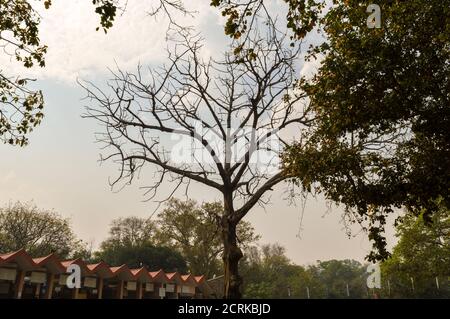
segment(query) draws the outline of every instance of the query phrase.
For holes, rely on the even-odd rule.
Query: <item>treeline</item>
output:
[[[285,254],[285,249],[277,244],[263,246],[259,249],[254,248],[247,252],[244,262],[240,265],[244,279],[244,296],[248,298],[309,298],[313,299],[324,298],[365,298],[369,296],[366,286],[366,267],[357,261],[353,260],[340,260],[318,261],[314,265],[302,266],[292,263]]]
[[[43,210],[30,203],[23,204],[19,202],[0,208],[0,253],[15,251],[24,248],[34,257],[44,256],[55,252],[62,258],[80,258],[93,263],[102,260],[112,265],[126,264],[132,267],[140,267],[145,266],[151,270],[158,270],[162,268],[166,271],[190,272],[194,274],[202,274],[208,277],[222,274],[221,254],[223,250],[220,233],[215,217],[221,214],[222,206],[218,203],[209,203],[199,204],[192,200],[182,201],[175,199],[171,199],[166,204],[163,210],[158,214],[156,219],[133,217],[120,218],[112,221],[109,232],[109,236],[99,245],[99,249],[94,250],[92,245],[78,239],[71,228],[69,220],[52,211]],[[256,242],[260,238],[255,233],[253,227],[247,222],[242,222],[237,229],[240,245],[245,248]]]
[[[380,265],[381,275],[381,289],[367,289],[367,265],[353,260],[340,260],[318,261],[316,264],[304,267],[292,263],[285,254],[285,249],[279,245],[270,245],[264,246],[260,249],[250,248],[245,255],[245,259],[241,265],[244,278],[245,296],[249,298],[382,298],[450,298],[450,213],[439,200],[435,203],[439,208],[430,221],[426,219],[423,214],[418,217],[408,211],[397,221],[396,226],[398,241],[392,252],[391,256]]]
[[[287,257],[285,248],[278,244],[257,245],[259,237],[248,222],[242,223],[238,230],[240,244],[245,252],[239,268],[244,280],[242,296],[249,298],[450,298],[449,276],[450,272],[450,224],[449,211],[442,207],[431,221],[405,213],[397,227],[398,244],[394,247],[391,257],[381,264],[381,289],[367,289],[367,264],[352,260],[339,260],[317,261],[314,265],[303,266],[295,264]],[[145,266],[151,270],[162,269],[197,274],[204,274],[209,278],[223,274],[221,261],[222,251],[221,236],[215,217],[221,212],[222,206],[218,203],[199,204],[192,200],[186,201],[171,199],[154,219],[130,217],[116,219],[111,224],[109,235],[96,249],[77,238],[70,226],[70,221],[51,211],[42,210],[31,204],[14,203],[0,209],[0,254],[24,248],[33,256],[43,256],[55,252],[63,258],[80,258],[93,263],[102,260],[112,265],[128,264],[131,268]]]
[[[241,270],[244,280],[244,298],[280,298],[321,299],[342,299],[349,298],[353,299],[380,298],[450,298],[450,288],[448,275],[432,275],[427,268],[414,273],[406,273],[406,263],[397,263],[395,267],[404,268],[398,272],[387,266],[392,264],[392,259],[382,264],[381,269],[381,289],[368,289],[367,284],[367,279],[369,275],[367,271],[368,264],[352,260],[339,260],[317,261],[314,265],[302,266],[292,263],[285,254],[285,249],[277,244],[263,246],[259,249],[254,247],[246,253],[246,257],[241,265]],[[411,283],[411,277],[414,281],[414,288]],[[441,274],[446,271],[442,269]]]

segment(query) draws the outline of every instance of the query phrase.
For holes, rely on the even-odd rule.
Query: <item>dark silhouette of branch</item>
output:
[[[158,169],[158,178],[153,185],[147,187],[147,192],[153,200],[157,189],[167,177],[177,188],[189,179],[230,194],[233,200],[244,202],[240,208],[230,212],[234,220],[240,220],[254,205],[263,200],[263,195],[288,177],[275,165],[270,172],[271,161],[275,161],[282,150],[282,145],[270,146],[271,139],[278,141],[279,134],[289,127],[306,128],[311,122],[311,110],[302,104],[304,94],[295,91],[295,63],[300,50],[284,47],[285,37],[272,24],[265,31],[269,36],[269,42],[257,32],[250,33],[239,47],[243,50],[238,54],[225,54],[221,61],[202,58],[202,38],[183,31],[168,54],[169,64],[162,68],[146,70],[140,65],[135,74],[120,70],[112,71],[113,79],[108,82],[108,90],[104,90],[92,83],[86,82],[81,83],[87,93],[87,98],[93,102],[87,109],[85,117],[96,119],[105,129],[96,136],[106,149],[114,150],[101,159],[118,161],[121,173],[112,182],[112,186],[124,180],[129,184],[145,164],[151,164]],[[177,147],[184,152],[186,157],[179,160],[174,158],[174,151]],[[178,144],[169,141],[175,138],[181,138]],[[266,153],[266,159],[259,159],[260,153]]]

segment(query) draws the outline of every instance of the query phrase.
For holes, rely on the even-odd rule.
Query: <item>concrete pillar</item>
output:
[[[48,274],[47,279],[47,288],[45,294],[44,299],[51,299],[52,297],[54,287],[55,277],[53,274]]]
[[[72,299],[78,299],[79,288],[73,288],[72,291]]]
[[[39,283],[37,283],[35,288],[34,295],[35,299],[39,299],[40,295],[41,288],[41,284]]]
[[[117,293],[116,298],[119,299],[123,299],[124,282],[123,280],[120,280],[117,287]]]
[[[100,278],[99,276],[98,281],[98,299],[102,299],[103,292],[103,288],[104,282],[103,278]]]
[[[142,299],[143,295],[143,283],[138,281],[137,284],[137,299]]]
[[[22,297],[23,287],[24,287],[25,271],[23,270],[18,270],[17,276],[16,279],[14,295],[14,298],[19,299],[23,298]]]

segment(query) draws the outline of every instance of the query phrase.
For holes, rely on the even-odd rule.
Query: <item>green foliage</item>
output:
[[[289,149],[284,156],[285,169],[289,173],[298,176],[298,181],[306,190],[323,192],[326,198],[344,205],[351,221],[359,223],[369,230],[369,236],[375,247],[368,260],[386,259],[389,255],[384,236],[385,217],[395,209],[405,206],[416,215],[423,214],[424,221],[430,221],[433,213],[437,211],[436,199],[441,198],[442,205],[450,208],[450,4],[450,0],[378,1],[382,14],[382,28],[370,30],[366,25],[367,15],[366,10],[371,1],[336,0],[320,22],[327,36],[327,42],[310,50],[310,57],[323,56],[321,66],[311,81],[299,80],[299,87],[308,94],[312,108],[317,115],[317,121],[312,128],[313,136],[303,137]]]
[[[253,25],[254,19],[262,13],[267,14],[267,9],[263,1],[257,0],[239,0],[235,1],[223,0],[211,0],[211,6],[220,8],[223,16],[227,18],[224,28],[225,34],[234,39],[240,39]],[[301,40],[315,27],[319,19],[320,14],[325,6],[324,1],[310,0],[283,0],[286,4],[287,10],[286,21],[287,19],[287,27],[292,31],[291,40]]]
[[[93,250],[92,243],[90,245],[87,243],[81,240],[80,240],[73,244],[71,248],[70,259],[76,259],[80,258],[81,259],[85,262],[89,264],[90,263],[95,263],[96,261]]]
[[[119,218],[112,221],[109,233],[109,237],[102,243],[102,247],[113,246],[118,246],[135,247],[145,243],[155,244],[155,238],[157,225],[152,220],[135,217],[128,217],[124,218]]]
[[[117,1],[109,0],[92,0],[93,3],[96,7],[95,12],[100,15],[100,24],[106,34],[107,30],[113,26],[113,23],[116,16],[117,10]],[[100,28],[101,27],[97,27],[97,32]]]
[[[245,251],[244,258],[240,264],[240,271],[244,279],[243,289],[245,298],[287,298],[288,294],[288,288],[294,282],[290,280],[301,267],[292,264],[290,260],[286,257],[284,248],[277,243],[272,245],[264,245],[259,249],[255,247],[251,247]]]
[[[139,268],[144,266],[153,271],[158,270],[162,268],[166,271],[177,271],[186,272],[186,263],[182,255],[172,248],[163,246],[156,240],[157,236],[157,226],[152,220],[135,217],[128,217],[126,218],[120,218],[112,221],[109,233],[109,237],[101,243],[99,251],[94,253],[94,260],[102,260],[112,265],[119,265],[126,264],[132,268]]]
[[[221,203],[216,202],[200,205],[191,200],[183,201],[176,199],[172,199],[168,201],[165,209],[158,215],[159,231],[159,240],[179,251],[187,261],[190,271],[195,274],[203,274],[209,277],[213,275],[222,273],[222,268],[220,258],[223,251],[222,237],[217,219],[224,212]],[[255,235],[254,230],[250,223],[242,221],[237,228],[237,236],[241,246],[246,247],[251,243],[258,240],[259,236]]]
[[[35,126],[39,125],[43,117],[42,111],[44,104],[42,92],[30,90],[27,86],[30,79],[20,78],[13,79],[6,76],[0,71],[0,140],[9,144],[22,146],[27,143],[26,134],[32,131]],[[8,0],[0,0],[0,31],[2,35],[0,38],[0,46],[4,47],[3,54],[10,54],[26,68],[31,68],[36,64],[41,67],[45,66],[44,56],[47,51],[47,46],[40,44],[39,33],[39,28],[40,18],[28,1]],[[46,8],[50,7],[51,1],[43,1]]]
[[[319,261],[316,266],[312,266],[307,271],[313,273],[311,282],[317,281],[316,285],[319,291],[318,296],[329,299],[352,298],[362,298],[366,297],[367,291],[365,284],[366,284],[366,269],[359,262],[352,260],[331,260],[329,261]],[[347,296],[347,284],[349,289],[349,296]]]
[[[399,241],[393,250],[392,256],[382,264],[382,276],[384,283],[383,295],[388,295],[387,282],[389,280],[391,288],[391,297],[446,298],[450,298],[450,282],[448,281],[450,277],[450,211],[438,202],[440,208],[432,217],[431,224],[426,224],[422,214],[417,218],[408,211],[402,218],[402,222],[397,225],[397,234]],[[436,284],[436,278],[437,276],[440,288],[438,291]],[[411,277],[414,282],[414,292],[412,289]]]
[[[0,253],[7,253],[19,250],[23,248],[33,257],[40,257],[55,253],[62,258],[70,257],[76,248],[80,247],[83,244],[77,240],[71,229],[69,221],[54,212],[38,209],[35,205],[16,202],[0,209]]]
[[[365,267],[355,260],[342,260],[319,261],[314,265],[306,267],[293,264],[285,254],[285,249],[277,244],[272,245],[265,245],[260,249],[253,247],[247,250],[243,261],[240,265],[244,280],[244,297],[249,298],[308,298],[308,288],[311,299],[360,298],[367,298]],[[347,284],[351,295],[347,297]]]
[[[107,263],[113,265],[120,265],[125,264],[131,268],[139,268],[145,266],[151,271],[156,271],[163,268],[166,272],[177,271],[183,273],[187,272],[186,262],[181,254],[174,250],[174,249],[162,246],[154,246],[148,243],[143,243],[136,246],[119,245],[115,246],[103,245],[100,251],[95,254],[95,258],[98,260],[102,260]]]
[[[190,273],[206,275],[208,277],[222,273],[221,260],[220,260],[223,249],[220,232],[216,220],[216,216],[222,213],[223,209],[220,203],[205,203],[201,205],[192,200],[184,201],[172,199],[167,202],[165,209],[158,215],[158,219],[154,220],[135,217],[119,218],[112,222],[108,238],[101,243],[99,251],[95,253],[95,257],[115,265],[126,263],[137,267],[141,263],[149,267],[163,268],[168,271],[175,269],[182,271],[188,269]],[[238,228],[238,236],[241,244],[245,247],[259,238],[249,223],[243,222]]]
[[[450,226],[449,211],[437,203],[442,208],[433,216],[432,227],[426,225],[422,216],[418,219],[411,214],[406,214],[401,223],[397,227],[397,235],[400,239],[398,245],[394,248],[392,257],[381,265],[382,275],[382,290],[368,291],[366,286],[367,276],[366,270],[367,266],[353,260],[339,260],[319,261],[315,264],[305,267],[295,265],[286,257],[284,248],[277,244],[273,245],[266,245],[259,249],[252,247],[246,250],[244,259],[240,266],[244,279],[244,296],[248,298],[288,298],[290,293],[290,298],[307,298],[309,289],[310,298],[315,299],[368,298],[375,294],[382,298],[448,298],[450,293],[449,277],[450,263]],[[414,291],[412,290],[411,277],[414,278]],[[436,277],[438,277],[440,289],[436,287]],[[390,287],[390,295],[388,287],[388,280]],[[347,296],[347,284],[349,294]]]

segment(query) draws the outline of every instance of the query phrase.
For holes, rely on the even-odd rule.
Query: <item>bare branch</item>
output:
[[[175,186],[166,199],[170,198],[184,183],[187,192],[191,181],[202,183],[221,192],[224,198],[224,216],[236,224],[255,205],[269,202],[264,195],[288,177],[282,171],[278,161],[285,144],[278,136],[293,127],[297,130],[307,129],[313,117],[303,92],[297,92],[295,88],[299,50],[286,45],[286,35],[278,31],[272,23],[264,28],[248,32],[239,44],[234,43],[239,49],[238,54],[225,54],[222,60],[204,59],[201,36],[180,31],[177,40],[172,39],[174,46],[168,53],[169,65],[144,72],[140,65],[135,74],[119,70],[112,72],[113,77],[104,89],[88,82],[81,83],[87,94],[86,98],[92,102],[84,116],[98,121],[105,130],[97,136],[99,142],[105,145],[104,151],[114,150],[102,158],[119,163],[119,174],[112,184],[125,181],[128,185],[147,163],[157,169],[151,186],[146,187],[146,195],[153,199],[164,180]]]

